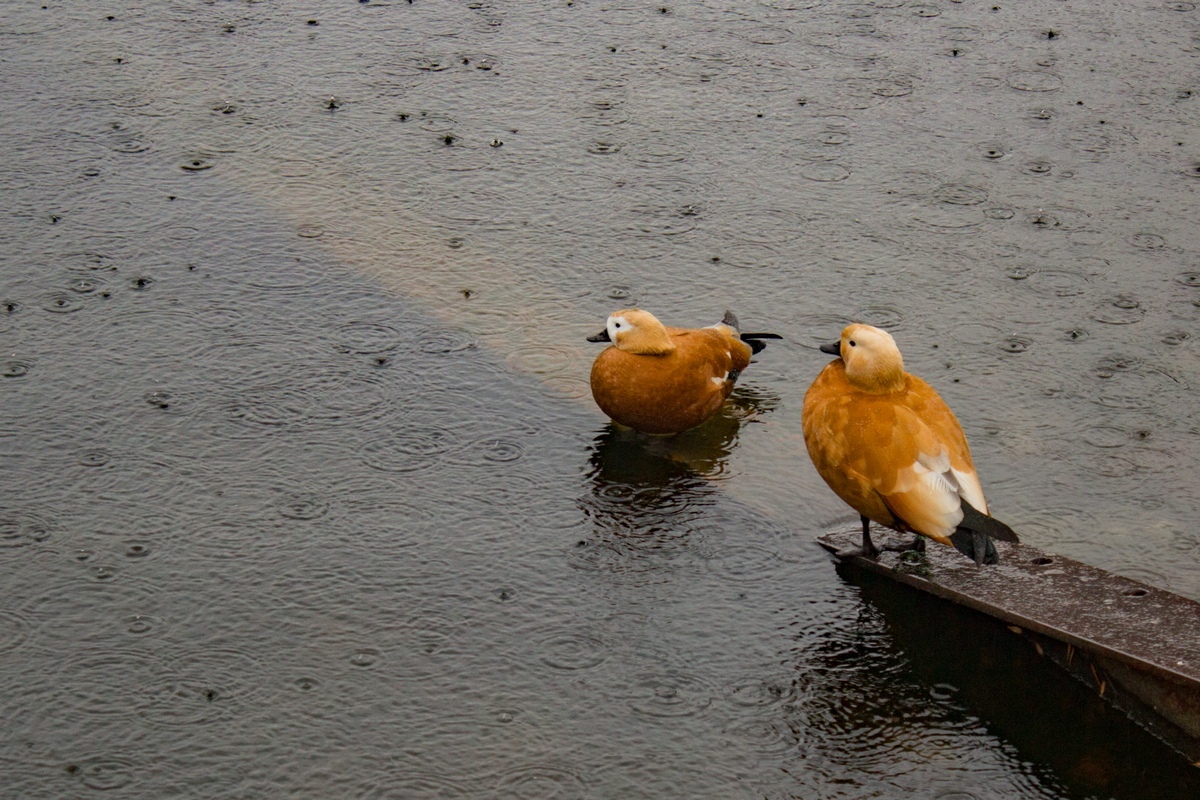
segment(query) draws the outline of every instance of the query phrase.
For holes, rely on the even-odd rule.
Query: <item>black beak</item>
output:
[[[829,344],[823,345],[819,348],[821,352],[832,355],[840,356],[840,340]]]
[[[603,329],[600,333],[586,337],[588,342],[611,342],[607,329]]]

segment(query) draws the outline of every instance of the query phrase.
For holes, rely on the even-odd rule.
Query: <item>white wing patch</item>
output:
[[[972,507],[987,515],[987,507],[977,475],[973,472],[966,472],[952,468],[947,453],[944,451],[935,457],[922,453],[911,468],[921,481],[929,488],[938,493],[953,497],[955,506],[959,506],[959,498],[966,500]]]
[[[722,386],[728,380],[729,374],[727,371],[724,375],[720,376],[714,376],[711,378],[712,382],[718,386]]]
[[[911,468],[930,488],[942,493],[958,495],[959,491],[958,481],[951,467],[948,454],[944,451],[935,456],[931,456],[921,453]]]
[[[922,452],[906,471],[910,477],[898,487],[900,495],[892,500],[900,506],[899,511],[905,522],[915,530],[935,538],[944,539],[953,533],[962,518],[958,481],[950,465],[947,453],[943,451],[934,457]]]

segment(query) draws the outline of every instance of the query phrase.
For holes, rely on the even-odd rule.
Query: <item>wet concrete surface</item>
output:
[[[938,387],[964,423],[992,510],[1033,545],[1200,599],[1195,473],[1200,449],[1197,379],[1200,11],[1193,4],[722,2],[680,4],[448,2],[128,4],[53,2],[0,9],[4,223],[0,228],[0,719],[0,777],[10,797],[687,797],[1178,798],[1196,781],[1157,743],[1027,660],[948,620],[939,651],[937,629],[913,634],[907,604],[837,574],[813,538],[855,523],[807,463],[799,425],[800,398],[826,358],[815,350],[854,318],[890,328],[913,370]],[[613,431],[587,398],[588,336],[612,309],[638,304],[674,325],[712,324],[729,307],[750,327],[783,333],[747,372],[733,403],[713,422],[670,443]],[[1007,682],[1002,697],[1047,695],[1062,712],[1016,715],[986,687]]]

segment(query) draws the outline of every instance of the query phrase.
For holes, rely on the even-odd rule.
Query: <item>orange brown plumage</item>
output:
[[[890,334],[867,325],[856,324],[846,327],[838,344],[821,349],[841,356],[824,367],[805,395],[802,418],[806,446],[817,471],[835,493],[863,517],[864,550],[869,556],[874,546],[869,537],[869,520],[896,530],[914,532],[946,545],[953,545],[980,563],[996,561],[995,546],[975,534],[1016,542],[1016,537],[1008,527],[987,517],[988,510],[964,434],[954,414],[928,383],[904,371],[902,358]]]
[[[707,328],[687,329],[663,326],[651,313],[637,309],[627,309],[610,314],[605,331],[588,339],[613,343],[594,360],[590,380],[593,396],[600,409],[619,424],[650,434],[673,434],[697,426],[716,413],[735,386],[736,379],[750,363],[752,354],[762,348],[762,338],[780,338],[773,334],[740,334],[734,316],[728,312],[721,323]]]

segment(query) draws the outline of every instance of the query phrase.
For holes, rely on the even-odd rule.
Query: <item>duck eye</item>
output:
[[[847,343],[852,347],[856,346],[856,342],[852,340]]]
[[[613,324],[615,328],[619,328],[621,327],[621,323],[617,322]]]

